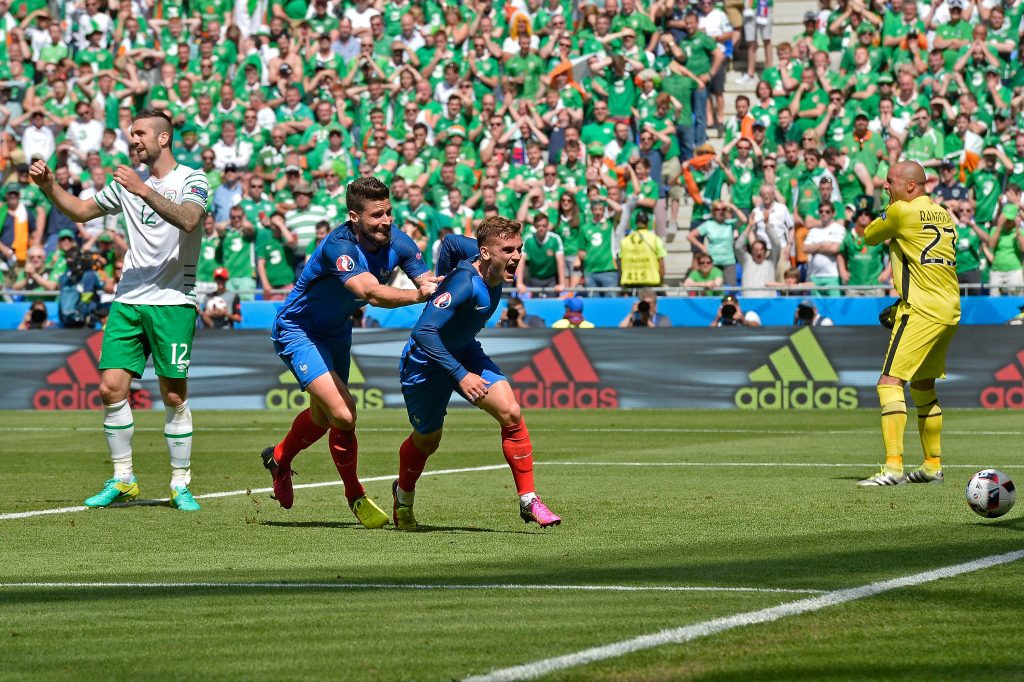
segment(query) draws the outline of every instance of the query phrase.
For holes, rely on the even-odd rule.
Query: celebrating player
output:
[[[891,202],[888,208],[865,229],[865,241],[871,246],[890,239],[890,257],[893,264],[893,283],[900,297],[896,305],[887,310],[886,326],[892,327],[890,342],[877,388],[882,410],[882,432],[887,461],[881,471],[860,482],[864,486],[886,486],[906,483],[942,483],[944,479],[940,463],[942,412],[935,390],[935,379],[944,377],[946,352],[960,320],[960,302],[956,271],[956,226],[948,212],[925,195],[925,171],[917,162],[905,161],[893,165],[886,178],[885,187]],[[920,438],[924,454],[924,465],[905,476],[903,472],[903,443],[907,414],[904,385],[909,380],[912,400],[917,408]]]
[[[180,510],[193,511],[201,508],[189,490],[193,425],[187,398],[187,377],[197,314],[194,295],[195,273],[202,235],[197,229],[204,219],[209,186],[205,173],[177,163],[171,152],[172,122],[163,112],[143,111],[133,121],[130,137],[140,160],[151,170],[145,182],[131,167],[122,164],[114,171],[114,180],[90,200],[81,200],[54,183],[54,176],[42,160],[33,163],[29,174],[56,208],[75,222],[84,223],[106,214],[124,213],[130,247],[125,256],[123,271],[106,323],[99,366],[102,371],[100,393],[104,406],[104,430],[115,473],[100,492],[84,501],[87,507],[101,507],[135,498],[139,491],[132,463],[133,416],[128,400],[131,377],[140,377],[151,352],[165,409],[164,434],[171,457],[171,503]]]
[[[520,499],[520,517],[546,528],[562,521],[547,508],[534,491],[532,448],[527,428],[509,383],[475,338],[496,309],[500,299],[502,284],[512,282],[522,254],[521,224],[497,215],[484,219],[477,230],[477,240],[450,235],[442,243],[437,275],[446,277],[418,321],[403,352],[400,367],[402,389],[413,431],[400,448],[400,473],[393,485],[393,521],[399,530],[416,530],[416,521],[413,512],[414,489],[429,456],[439,448],[447,406],[454,390],[495,418],[501,426],[502,450],[512,472]]]
[[[342,481],[350,508],[365,527],[378,528],[387,523],[387,515],[366,495],[357,475],[356,404],[348,388],[353,311],[368,303],[381,308],[395,308],[427,300],[437,287],[414,241],[392,225],[392,210],[389,189],[374,177],[353,180],[347,191],[348,221],[331,232],[312,253],[298,281],[278,312],[271,334],[277,352],[310,397],[310,406],[296,417],[287,435],[277,445],[266,448],[261,455],[265,467],[271,471],[275,496],[284,509],[293,506],[292,462],[297,453],[315,443],[329,430],[329,449]],[[398,266],[416,283],[418,290],[403,290],[385,285]]]

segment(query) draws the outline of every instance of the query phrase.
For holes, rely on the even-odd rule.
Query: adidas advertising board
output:
[[[859,406],[857,390],[854,386],[841,386],[834,368],[809,327],[804,327],[792,335],[785,345],[769,354],[767,362],[749,373],[748,378],[753,385],[739,389],[735,396],[736,406],[743,409],[851,409]]]
[[[771,410],[876,408],[875,388],[889,337],[878,327],[787,328],[769,327],[758,329],[693,328],[562,330],[487,330],[480,336],[482,345],[508,377],[516,396],[525,409],[714,408]],[[0,331],[0,409],[70,410],[100,409],[98,360],[102,333],[76,330]],[[301,410],[309,399],[277,357],[266,331],[202,331],[197,332],[189,373],[190,404],[196,409]],[[1024,335],[1018,327],[962,326],[949,349],[948,378],[938,384],[944,406],[1024,410]],[[354,334],[349,385],[360,409],[400,408],[404,405],[398,379],[398,360],[409,335],[407,330],[359,330]],[[161,408],[158,385],[150,365],[131,393],[136,409]],[[456,395],[449,404],[453,409],[470,406]]]

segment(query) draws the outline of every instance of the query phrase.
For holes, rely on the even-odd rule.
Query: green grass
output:
[[[809,595],[760,592],[646,592],[503,590],[397,590],[392,584],[512,584],[702,586],[831,590],[870,583],[1024,548],[1024,517],[1017,508],[1002,520],[986,521],[967,510],[962,490],[974,467],[996,466],[1024,481],[1020,415],[952,409],[946,417],[947,485],[859,490],[853,482],[872,472],[881,457],[876,411],[754,413],[685,411],[531,412],[528,417],[536,451],[538,489],[564,524],[544,531],[519,520],[511,477],[506,469],[425,476],[418,487],[417,515],[424,533],[363,530],[345,506],[340,485],[297,490],[294,509],[283,511],[265,492],[200,500],[204,511],[188,515],[164,506],[145,506],[0,520],[3,555],[0,582],[263,582],[384,583],[382,588],[0,588],[0,678],[26,680],[130,678],[448,680],[800,599]],[[796,616],[558,672],[550,679],[623,680],[962,679],[967,671],[986,680],[1021,679],[1024,629],[1019,626],[1024,589],[1023,561]],[[79,505],[110,473],[97,414],[4,413],[0,514]],[[290,414],[205,411],[196,415],[193,493],[244,490],[270,485],[257,453],[286,429]],[[361,476],[390,478],[366,483],[370,495],[389,510],[397,447],[408,430],[403,412],[385,411],[360,415]],[[444,443],[427,470],[503,464],[497,430],[484,414],[454,411]],[[135,461],[143,498],[166,497],[169,472],[159,413],[136,414]],[[337,480],[324,442],[297,458],[298,484]],[[706,466],[592,466],[600,462],[710,463]],[[836,467],[722,466],[726,463],[842,464]],[[906,435],[909,466],[921,459],[913,426]]]

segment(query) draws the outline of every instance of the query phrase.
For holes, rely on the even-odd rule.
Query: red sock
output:
[[[302,450],[307,448],[319,440],[328,431],[327,427],[320,426],[313,421],[310,409],[305,409],[296,416],[289,431],[281,442],[275,446],[274,457],[279,466],[289,468],[294,457]]]
[[[428,456],[422,453],[414,444],[411,435],[400,445],[400,469],[398,479],[399,486],[403,491],[412,492],[425,466]]]
[[[505,458],[511,469],[519,495],[534,492],[532,445],[524,419],[517,424],[509,427],[502,427],[501,431],[502,441],[502,447]]]
[[[345,495],[350,504],[357,499],[365,494],[364,488],[359,481],[357,473],[357,462],[358,444],[356,435],[354,430],[344,431],[334,428],[330,428],[329,443],[331,455],[345,488]]]

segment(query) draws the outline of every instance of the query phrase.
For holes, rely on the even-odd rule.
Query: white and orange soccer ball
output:
[[[1008,512],[1014,504],[1016,495],[1014,483],[1006,474],[994,469],[986,469],[973,474],[966,488],[966,497],[968,505],[975,513],[987,518],[994,518],[1002,516]]]

